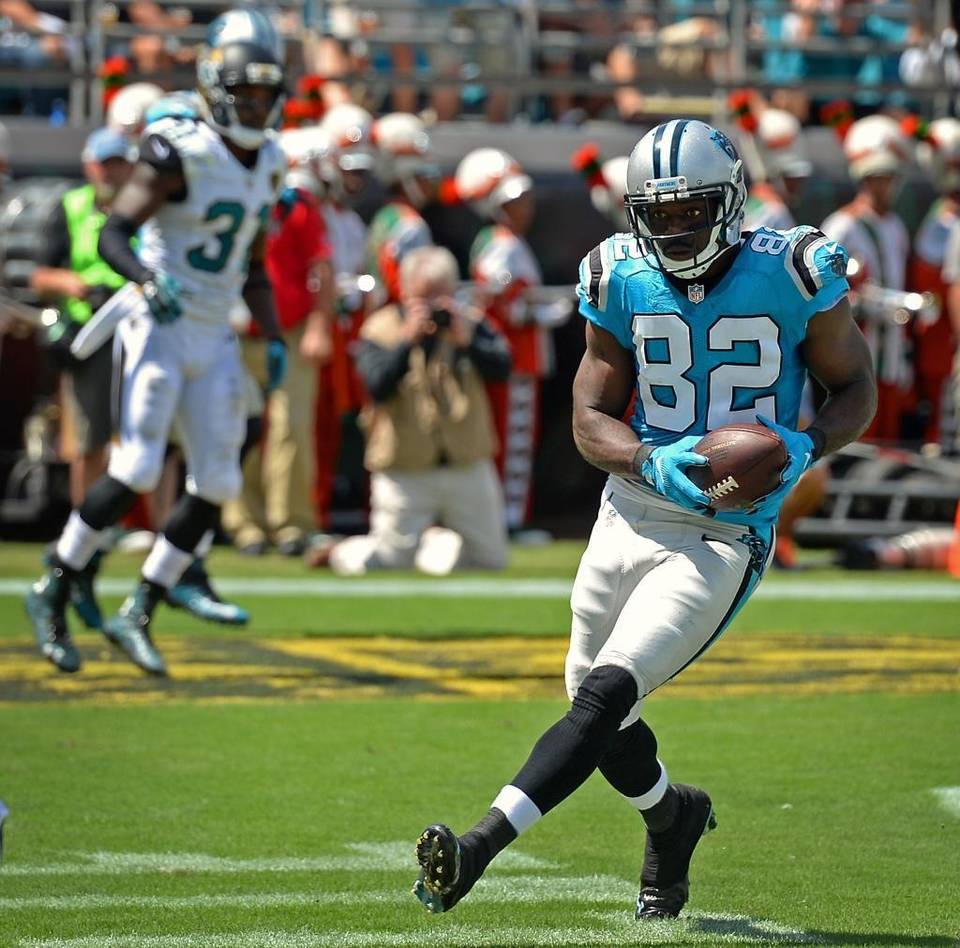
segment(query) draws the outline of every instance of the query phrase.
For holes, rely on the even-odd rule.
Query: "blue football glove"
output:
[[[271,392],[279,388],[282,384],[287,374],[288,364],[287,348],[285,343],[282,339],[274,337],[268,341],[266,358],[268,379],[267,390]]]
[[[758,414],[757,421],[778,435],[784,443],[788,456],[788,461],[780,475],[780,486],[764,497],[754,508],[752,512],[762,515],[775,515],[782,503],[805,471],[814,463],[815,446],[812,438],[804,432],[797,432],[776,423],[764,415]]]
[[[180,302],[180,283],[171,276],[158,271],[142,286],[143,294],[151,314],[155,321],[161,324],[168,324],[173,322],[182,315],[182,308]]]
[[[707,458],[692,451],[692,447],[702,438],[699,434],[682,438],[671,444],[656,447],[642,465],[641,472],[644,479],[660,493],[669,499],[686,508],[702,512],[710,506],[710,498],[685,475],[685,469],[691,466],[702,466],[708,464]]]

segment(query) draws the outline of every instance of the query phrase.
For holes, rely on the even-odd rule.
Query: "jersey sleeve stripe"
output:
[[[600,286],[603,275],[603,262],[600,245],[591,250],[588,258],[590,271],[587,298],[590,303],[596,308],[600,309]]]
[[[806,250],[824,236],[816,230],[803,235],[793,246],[791,255],[787,262],[787,269],[798,288],[806,299],[812,299],[816,294],[819,288],[806,262]]]

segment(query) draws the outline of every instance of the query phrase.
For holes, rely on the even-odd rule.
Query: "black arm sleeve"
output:
[[[393,348],[385,348],[369,341],[360,341],[355,350],[355,356],[357,368],[372,399],[377,402],[386,401],[395,394],[402,379],[409,369],[409,361],[410,347],[406,344],[401,344]]]
[[[136,235],[138,228],[135,222],[121,215],[111,214],[107,219],[99,237],[98,248],[99,254],[112,268],[117,273],[131,281],[141,285],[151,279],[153,273],[140,262],[130,244],[131,239]]]
[[[242,293],[243,298],[254,320],[262,333],[267,338],[278,337],[280,333],[275,307],[272,286],[262,261],[252,261],[250,265]]]
[[[66,269],[70,268],[71,246],[65,210],[63,203],[59,202],[47,221],[44,232],[44,239],[42,249],[37,261],[40,266],[51,268]]]
[[[480,322],[477,326],[470,346],[463,350],[473,363],[482,377],[490,381],[502,381],[508,378],[512,367],[512,358],[508,342],[504,336],[494,330],[485,322]]]

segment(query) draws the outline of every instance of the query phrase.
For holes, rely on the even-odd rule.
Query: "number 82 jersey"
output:
[[[784,232],[764,228],[744,235],[732,266],[714,285],[670,279],[630,234],[614,234],[589,253],[581,263],[578,292],[580,313],[589,321],[611,333],[636,358],[637,400],[630,424],[641,441],[652,445],[668,444],[684,436],[700,435],[729,423],[755,422],[759,412],[793,429],[797,424],[806,370],[801,351],[808,321],[818,312],[832,308],[847,292],[845,249],[812,227],[802,226]]]
[[[185,316],[205,321],[226,323],[242,292],[254,240],[265,226],[282,184],[286,163],[276,140],[268,138],[260,148],[251,167],[243,166],[220,137],[206,122],[185,118],[163,118],[146,127],[139,158],[163,170],[179,171],[187,185],[185,193],[172,196],[142,228],[139,256],[145,266],[172,276],[181,284]]]

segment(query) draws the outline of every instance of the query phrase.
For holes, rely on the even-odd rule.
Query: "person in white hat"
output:
[[[844,246],[860,267],[859,278],[890,289],[903,290],[906,284],[906,264],[909,253],[909,236],[905,225],[892,206],[911,157],[911,143],[896,121],[880,114],[862,118],[852,125],[842,144],[850,175],[858,188],[853,201],[827,217],[821,226],[824,233]],[[879,406],[866,437],[895,441],[900,436],[902,411],[913,381],[913,367],[908,336],[904,326],[891,320],[865,322],[862,328],[873,353],[878,380]]]

